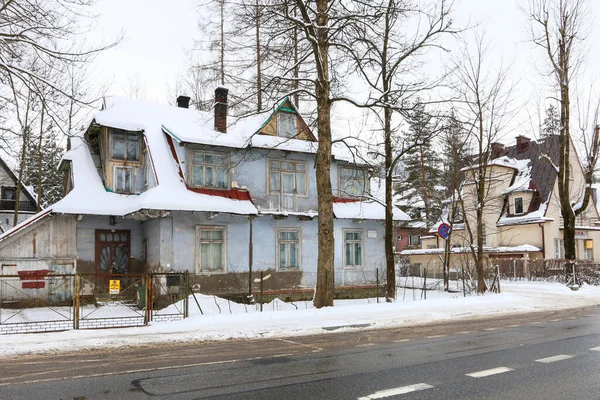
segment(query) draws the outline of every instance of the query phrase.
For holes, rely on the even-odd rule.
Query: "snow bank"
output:
[[[199,315],[194,310],[194,303],[190,304],[191,317],[183,321],[154,323],[145,327],[102,330],[85,330],[27,335],[10,335],[4,337],[0,344],[0,356],[5,357],[28,353],[87,350],[94,348],[119,347],[172,342],[241,339],[250,339],[264,337],[284,337],[327,333],[329,329],[350,325],[365,324],[371,329],[377,329],[426,324],[452,320],[466,319],[589,306],[600,304],[600,287],[585,286],[575,293],[561,284],[538,282],[502,282],[503,293],[463,298],[460,294],[435,296],[428,291],[428,301],[409,301],[393,303],[363,304],[322,309],[301,309],[292,311],[239,313],[232,315]],[[337,332],[358,328],[338,328]]]

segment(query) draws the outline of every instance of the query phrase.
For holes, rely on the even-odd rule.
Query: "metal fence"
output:
[[[0,334],[15,333],[46,332],[73,329],[84,329],[126,327],[147,325],[149,321],[179,320],[187,317],[189,288],[187,273],[117,274],[51,274],[48,270],[21,271],[16,275],[0,275]]]

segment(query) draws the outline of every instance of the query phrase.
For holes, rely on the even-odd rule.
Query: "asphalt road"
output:
[[[600,306],[573,310],[386,330],[333,333],[309,337],[154,346],[81,353],[29,356],[2,360],[0,367],[0,399],[254,399],[532,399],[600,399]]]

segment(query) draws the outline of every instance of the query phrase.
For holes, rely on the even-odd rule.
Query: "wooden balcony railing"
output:
[[[4,200],[0,200],[0,211],[14,211],[15,207],[15,200],[6,200],[2,199]],[[19,204],[19,210],[21,211],[32,212],[36,211],[36,205],[35,205],[28,201],[20,201]]]

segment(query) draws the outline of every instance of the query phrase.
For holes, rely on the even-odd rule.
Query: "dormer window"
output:
[[[126,167],[114,166],[114,192],[118,193],[129,194],[133,192],[132,187],[132,167]]]
[[[523,198],[521,197],[516,197],[514,200],[514,213],[515,215],[519,215],[524,213],[523,204]]]
[[[364,170],[355,168],[340,167],[340,197],[359,197],[364,195],[365,191],[365,182],[366,182]]]
[[[138,133],[133,133],[120,130],[113,130],[112,135],[112,145],[111,158],[114,160],[140,162],[141,146],[141,135]]]
[[[229,170],[227,160],[227,156],[200,152],[197,151],[192,153],[191,161],[191,185],[195,187],[223,189],[227,189],[229,185]]]
[[[295,137],[297,134],[297,118],[295,113],[281,111],[277,113],[278,123],[278,136],[282,137],[291,138]]]

